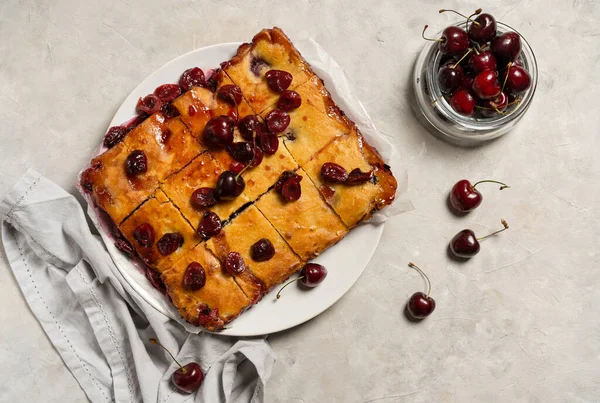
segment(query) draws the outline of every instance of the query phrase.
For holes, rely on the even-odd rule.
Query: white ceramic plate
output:
[[[253,306],[218,334],[230,336],[252,336],[268,334],[288,329],[303,323],[323,312],[341,298],[359,278],[377,247],[383,228],[383,224],[377,225],[364,224],[354,229],[341,241],[320,255],[314,262],[324,265],[328,270],[328,275],[324,282],[314,289],[304,290],[294,284],[287,287],[281,298],[276,300],[277,289],[266,295],[257,305]],[[138,99],[152,92],[161,84],[178,82],[181,73],[190,67],[197,66],[206,71],[219,66],[220,62],[231,59],[240,43],[226,43],[201,48],[180,56],[164,65],[139,84],[125,100],[114,116],[110,126],[119,125],[131,119],[135,114],[135,107]],[[91,217],[100,230],[114,261],[128,283],[137,291],[139,295],[157,310],[174,319],[181,320],[176,310],[164,296],[151,287],[141,270],[124,257],[113,245],[113,241],[96,217]]]

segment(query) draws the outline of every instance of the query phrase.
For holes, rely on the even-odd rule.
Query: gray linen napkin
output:
[[[184,401],[207,402],[263,402],[264,387],[271,373],[274,355],[264,338],[239,339],[202,333],[191,334],[142,300],[120,275],[99,236],[91,234],[82,209],[75,197],[30,169],[0,203],[0,213],[2,217],[2,241],[12,270],[32,311],[66,364],[90,399],[95,402],[180,402]],[[171,385],[170,376],[177,367],[161,348],[148,342],[149,337],[156,337],[184,364],[195,360],[200,364],[205,374],[204,383],[195,395],[182,395]]]

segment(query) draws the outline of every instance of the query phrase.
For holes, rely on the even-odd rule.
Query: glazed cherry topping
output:
[[[473,115],[476,103],[475,99],[469,90],[463,89],[461,88],[453,93],[451,98],[450,103],[453,109],[460,114],[467,116]]]
[[[278,149],[279,144],[279,140],[276,134],[265,131],[257,132],[257,136],[256,140],[259,147],[263,150],[266,155],[272,155],[276,153]]]
[[[236,85],[230,84],[226,84],[219,88],[217,92],[217,96],[224,101],[229,103],[233,105],[239,105],[242,100],[242,92],[240,88]]]
[[[279,299],[281,293],[285,287],[294,282],[299,281],[301,285],[307,288],[314,288],[322,282],[327,276],[327,269],[323,266],[319,264],[313,263],[307,263],[302,269],[298,278],[291,280],[284,285],[279,291],[276,298]]]
[[[492,15],[485,13],[481,14],[474,20],[476,23],[471,23],[468,30],[468,34],[471,40],[480,44],[483,44],[490,41],[495,38],[496,34],[496,21]]]
[[[239,196],[243,191],[245,187],[245,182],[242,176],[238,174],[237,175],[230,171],[225,171],[220,174],[217,181],[215,191],[215,195],[218,200],[232,200]]]
[[[163,104],[159,97],[153,94],[151,94],[139,99],[135,110],[139,113],[143,113],[151,115],[161,110]]]
[[[114,147],[117,144],[122,141],[125,136],[129,131],[128,129],[122,126],[112,126],[107,132],[104,138],[103,143],[105,147],[110,148]]]
[[[266,80],[269,87],[273,92],[281,93],[287,89],[290,85],[294,77],[288,72],[280,70],[269,70],[265,75]]]
[[[254,155],[254,144],[249,142],[236,142],[227,146],[226,150],[232,158],[240,162],[247,163],[253,159]]]
[[[273,245],[270,240],[266,238],[262,238],[255,243],[251,246],[251,255],[253,260],[260,262],[269,260],[273,257],[275,253],[275,249]]]
[[[507,32],[503,34],[494,38],[491,42],[490,46],[492,51],[496,57],[502,64],[507,63],[516,59],[519,54],[521,50],[521,42],[519,34],[515,32]]]
[[[475,76],[472,88],[477,97],[481,99],[489,99],[497,97],[500,93],[501,89],[500,85],[498,81],[498,73],[495,71],[488,70],[482,72]]]
[[[200,289],[205,285],[206,281],[206,274],[205,270],[200,263],[194,261],[189,264],[186,269],[184,273],[183,280],[183,284],[184,288],[192,291],[196,291]]]
[[[148,280],[149,280],[153,287],[163,294],[166,294],[166,287],[161,277],[160,273],[148,266],[146,266],[145,275]]]
[[[300,183],[303,177],[291,171],[284,171],[281,175],[275,185],[275,189],[285,200],[290,202],[298,200],[301,196],[301,187]]]
[[[267,126],[270,132],[277,134],[283,132],[289,125],[291,120],[289,115],[286,112],[276,109],[267,114],[265,118]]]
[[[115,246],[129,258],[133,257],[135,251],[132,245],[126,240],[122,238],[120,238],[115,241]]]
[[[182,91],[181,87],[176,84],[163,84],[155,89],[154,94],[164,103],[169,103],[171,102],[181,95]]]
[[[192,206],[197,209],[202,209],[214,206],[218,203],[218,201],[215,196],[215,189],[207,187],[203,187],[197,189],[192,193],[190,201]]]
[[[320,173],[321,177],[326,181],[332,183],[341,183],[345,182],[348,178],[348,173],[346,169],[339,165],[335,163],[331,162],[323,163]]]
[[[508,105],[508,97],[505,92],[501,92],[498,96],[492,99],[484,100],[480,103],[479,112],[485,117],[489,117],[498,116],[496,115],[505,111]]]
[[[505,86],[507,93],[511,95],[517,95],[521,94],[526,91],[530,87],[531,83],[531,78],[528,72],[522,66],[514,65],[509,65],[505,74],[504,73]]]
[[[243,170],[246,166],[247,165],[243,163],[238,161],[233,160],[230,164],[229,170],[235,174],[237,175],[238,174],[243,171]],[[258,150],[260,150],[259,146],[255,148]]]
[[[255,133],[258,127],[261,123],[256,115],[248,115],[241,119],[238,125],[238,128],[243,139],[247,141],[253,141]]]
[[[91,193],[93,190],[93,186],[89,178],[89,175],[93,172],[94,168],[87,168],[83,173],[81,177],[80,184],[86,193]]]
[[[443,92],[450,93],[459,88],[465,73],[460,65],[457,65],[451,61],[446,63],[441,66],[438,72],[438,80],[440,87]]]
[[[354,168],[348,175],[348,179],[344,182],[347,184],[359,184],[367,182],[372,180],[374,176],[374,172],[372,171],[364,172],[359,169],[361,168]]]
[[[148,167],[146,154],[140,150],[135,150],[130,153],[126,159],[126,170],[127,174],[132,175],[136,175],[144,173],[147,171]]]
[[[210,147],[217,148],[221,148],[225,147],[233,142],[234,134],[234,128],[235,124],[233,119],[229,116],[221,115],[210,120],[206,125],[203,132],[203,142]]]
[[[157,243],[157,247],[160,254],[165,256],[174,253],[179,247],[183,245],[184,240],[182,235],[177,232],[173,233],[168,233],[162,236]]]
[[[246,268],[244,260],[241,254],[237,252],[231,252],[226,256],[225,263],[225,267],[227,272],[232,276],[238,274],[242,273]]]
[[[281,94],[276,107],[280,110],[287,112],[294,110],[301,106],[302,100],[300,95],[296,91],[288,90],[284,90]]]
[[[470,68],[476,75],[484,71],[489,70],[496,70],[496,59],[490,50],[480,52],[479,54],[472,54],[469,58],[468,64]]]
[[[149,247],[153,245],[155,238],[155,233],[153,228],[151,224],[147,223],[144,223],[137,226],[133,233],[133,236],[140,246],[145,247]]]
[[[206,86],[205,76],[202,70],[199,67],[195,67],[185,70],[180,79],[179,85],[184,89],[182,90],[186,91],[190,90],[194,86]]]
[[[179,116],[180,114],[178,109],[174,107],[171,103],[169,103],[162,106],[161,110],[165,115],[165,117],[169,118],[173,118]]]
[[[220,219],[217,214],[211,211],[205,211],[197,229],[197,232],[200,237],[204,239],[207,239],[218,234],[222,228],[222,224]]]

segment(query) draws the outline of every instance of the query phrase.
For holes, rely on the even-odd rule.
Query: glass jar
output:
[[[413,80],[413,88],[417,102],[412,104],[419,107],[415,112],[420,121],[435,134],[455,144],[463,146],[474,146],[503,135],[512,129],[525,113],[530,105],[536,89],[538,76],[537,65],[533,51],[520,33],[522,49],[518,58],[531,77],[531,86],[526,92],[520,95],[521,101],[509,106],[504,114],[497,114],[492,117],[485,117],[465,116],[454,111],[449,102],[449,97],[444,97],[439,85],[438,72],[441,61],[444,56],[438,49],[438,42],[428,42],[419,55],[414,65]],[[497,35],[512,31],[519,33],[507,25],[497,22]],[[464,22],[454,25],[464,26]],[[441,37],[441,31],[436,37]]]

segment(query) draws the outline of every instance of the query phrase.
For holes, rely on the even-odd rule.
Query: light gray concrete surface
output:
[[[295,1],[77,1],[0,1],[0,196],[31,166],[73,193],[76,174],[88,160],[123,98],[147,75],[171,59],[195,48],[220,42],[247,41],[262,27],[281,26],[292,39],[313,36],[346,70],[355,83],[355,90],[380,129],[396,143],[400,154],[393,164],[397,172],[409,171],[409,195],[416,210],[388,221],[379,248],[362,277],[343,299],[320,316],[300,327],[269,337],[278,359],[267,392],[267,402],[600,402],[600,244],[600,158],[600,78],[600,5],[596,0],[452,1],[299,0]],[[426,22],[433,32],[456,20],[456,16],[436,14],[440,7],[454,7],[467,12],[480,6],[525,35],[537,55],[540,73],[537,98],[515,132],[479,149],[460,149],[441,142],[421,128],[412,113],[409,80],[412,64],[423,43],[419,33]],[[0,266],[0,401],[62,402],[86,399],[27,307],[3,255]],[[491,178],[509,182],[513,187],[500,193],[495,186],[481,187],[485,200],[480,208],[465,218],[455,218],[446,208],[446,196],[454,181],[465,177],[473,180]],[[449,260],[446,254],[447,241],[460,229],[471,228],[480,234],[499,227],[500,217],[511,223],[510,231],[484,242],[480,255],[463,265]],[[412,259],[431,276],[437,308],[432,316],[420,324],[409,323],[401,313],[408,296],[424,287],[423,280],[405,264]]]

